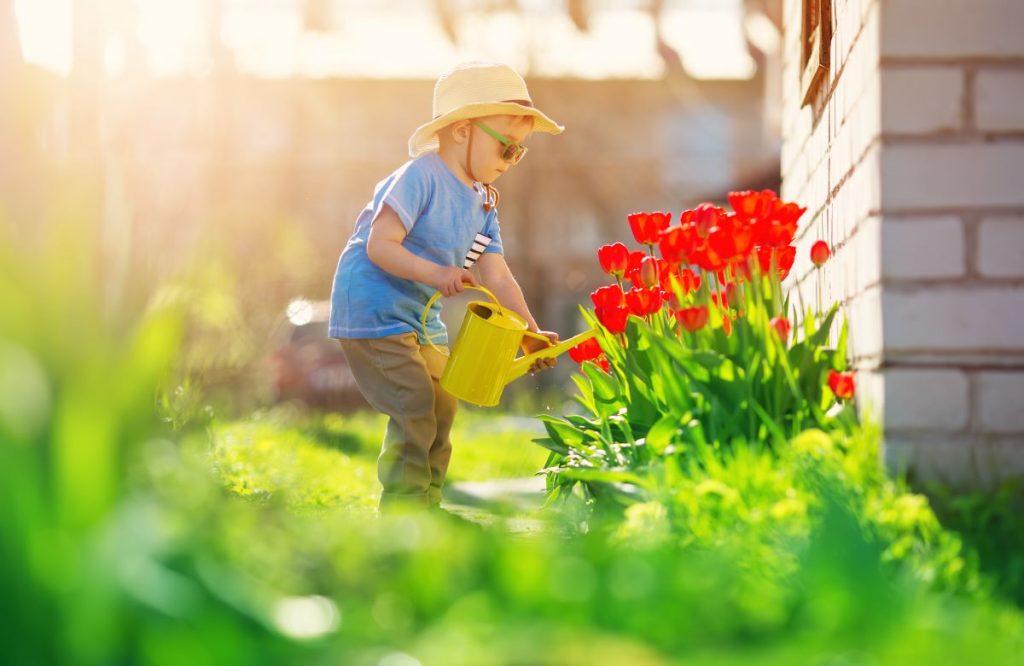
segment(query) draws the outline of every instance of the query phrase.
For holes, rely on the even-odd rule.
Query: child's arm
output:
[[[368,258],[380,268],[391,274],[401,278],[426,284],[438,290],[445,296],[450,296],[463,290],[463,283],[477,285],[476,279],[469,270],[450,266],[443,266],[417,256],[405,248],[402,243],[407,233],[397,214],[390,206],[384,204],[380,212],[372,224],[366,247]]]
[[[492,291],[502,305],[507,307],[520,315],[526,320],[529,330],[548,337],[551,344],[558,342],[559,336],[554,332],[541,330],[530,312],[521,289],[501,253],[483,253],[476,265],[479,267],[482,284]],[[544,343],[532,338],[524,337],[522,345],[526,352],[530,353],[545,348]],[[554,366],[556,362],[554,358],[537,360],[531,367],[530,373]]]

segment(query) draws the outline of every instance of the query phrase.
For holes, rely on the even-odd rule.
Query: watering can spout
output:
[[[448,357],[440,379],[440,386],[456,398],[481,406],[493,406],[498,404],[502,391],[507,384],[524,375],[538,359],[556,357],[597,334],[597,329],[593,328],[571,338],[552,345],[547,337],[528,331],[526,321],[517,314],[503,309],[495,296],[484,287],[468,286],[486,293],[492,302],[474,301],[469,304],[451,354],[435,346],[428,334],[427,340],[439,353]],[[516,358],[524,337],[531,337],[544,342],[547,346],[535,352]],[[429,299],[421,316],[422,330],[427,331],[427,316],[433,303],[442,294],[438,293]]]
[[[591,329],[532,353],[521,356],[514,361],[504,379],[505,385],[525,375],[536,360],[543,358],[554,358],[595,336],[597,332],[596,328]],[[528,336],[547,341],[546,337],[530,332],[525,332]]]

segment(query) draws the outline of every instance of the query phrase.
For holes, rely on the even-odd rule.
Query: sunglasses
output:
[[[512,142],[511,140],[479,121],[474,121],[474,125],[480,128],[486,133],[501,143],[504,147],[501,156],[503,160],[513,165],[521,161],[528,151],[528,149],[525,145]]]

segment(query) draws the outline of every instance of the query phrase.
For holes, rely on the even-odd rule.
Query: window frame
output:
[[[829,78],[830,62],[830,47],[832,36],[833,0],[802,0],[801,12],[801,89],[803,93],[802,106],[813,105],[817,108],[823,100]]]

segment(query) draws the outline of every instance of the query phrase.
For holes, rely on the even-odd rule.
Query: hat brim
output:
[[[533,132],[543,132],[555,135],[559,134],[565,129],[538,109],[513,102],[486,102],[466,105],[453,110],[417,128],[409,140],[409,156],[416,157],[425,152],[437,149],[439,144],[437,131],[454,122],[465,119],[496,115],[532,116],[535,120]]]

